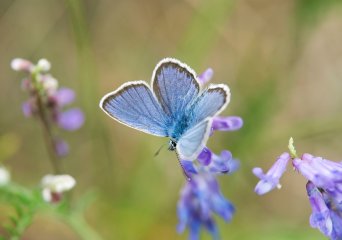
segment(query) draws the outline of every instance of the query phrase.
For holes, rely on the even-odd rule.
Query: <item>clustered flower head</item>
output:
[[[27,60],[19,58],[15,58],[11,63],[12,70],[25,72],[29,75],[22,80],[21,88],[29,94],[29,99],[22,104],[22,108],[23,114],[27,117],[37,117],[41,119],[43,123],[49,125],[51,123],[65,130],[72,131],[79,129],[84,124],[84,116],[82,112],[79,108],[72,108],[65,111],[65,107],[69,105],[74,101],[75,97],[74,91],[68,88],[58,87],[58,81],[53,76],[48,73],[52,65],[45,59],[40,59],[36,65]],[[68,152],[68,145],[63,139],[54,139],[55,151],[60,156],[65,156]]]
[[[49,203],[57,203],[61,201],[63,196],[63,193],[70,190],[75,186],[76,182],[74,178],[72,176],[68,175],[47,175],[43,177],[42,182],[42,196],[45,201]]]
[[[201,227],[203,226],[211,235],[213,239],[219,239],[218,229],[213,217],[216,213],[227,222],[231,220],[235,210],[234,206],[222,195],[216,176],[222,174],[231,174],[239,168],[239,161],[233,159],[232,155],[229,150],[224,150],[218,155],[212,152],[209,148],[205,147],[198,156],[196,161],[191,161],[184,159],[180,160],[182,166],[189,179],[185,184],[181,191],[177,209],[179,221],[177,230],[180,234],[188,227],[190,240],[195,240],[199,239]],[[211,136],[216,131],[234,131],[240,129],[244,123],[240,117],[232,116],[227,117],[215,116],[212,123]],[[197,77],[201,85],[207,83],[213,75],[213,70],[209,68]]]
[[[312,213],[310,217],[310,224],[313,228],[317,228],[326,236],[333,240],[337,240],[342,239],[342,163],[327,160],[321,157],[317,157],[307,153],[305,153],[299,158],[293,145],[293,140],[291,137],[289,144],[289,153],[283,153],[277,160],[268,172],[265,175],[260,168],[254,168],[253,172],[260,180],[255,189],[255,192],[260,195],[264,194],[272,190],[279,185],[279,181],[286,169],[288,162],[291,162],[295,170],[302,174],[308,181],[306,188],[312,210]]]

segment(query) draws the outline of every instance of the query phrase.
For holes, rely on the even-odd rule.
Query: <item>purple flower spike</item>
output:
[[[223,117],[217,116],[213,118],[212,129],[212,130],[223,131],[234,131],[238,130],[243,126],[243,122],[242,118],[235,116]]]
[[[203,85],[210,81],[213,76],[214,73],[212,69],[210,68],[207,69],[202,73],[198,76],[198,79],[201,85]]]
[[[289,153],[286,152],[281,155],[270,169],[266,174],[264,174],[262,169],[260,168],[254,168],[253,171],[254,175],[258,177],[260,180],[256,186],[255,191],[258,195],[262,195],[272,190],[276,187],[280,188],[281,187],[279,183],[279,181],[284,172],[285,172],[287,164],[291,157]]]
[[[328,208],[323,198],[323,195],[313,183],[309,181],[306,186],[308,197],[309,195],[309,200],[313,211],[310,217],[310,224],[313,228],[317,228],[325,235],[329,237],[332,233],[333,227],[332,221],[330,217],[330,213]]]
[[[83,125],[84,121],[84,117],[83,113],[80,109],[76,108],[72,108],[74,109],[71,109],[61,113],[58,117],[58,125],[62,128],[66,130],[73,131],[78,129]]]
[[[181,197],[178,203],[177,211],[178,213],[179,222],[177,230],[180,233],[184,231],[187,226],[190,232],[189,235],[189,239],[198,240],[200,232],[201,226],[204,226],[210,233],[213,239],[218,239],[218,233],[216,225],[213,218],[213,214],[215,213],[222,217],[226,222],[230,221],[235,211],[234,206],[227,200],[224,197],[221,193],[218,183],[212,175],[208,174],[196,175],[193,177],[191,182],[187,182],[181,192]]]
[[[58,106],[62,107],[69,104],[73,102],[75,98],[75,94],[74,91],[68,88],[61,88],[56,92],[55,96],[54,96],[58,105]]]

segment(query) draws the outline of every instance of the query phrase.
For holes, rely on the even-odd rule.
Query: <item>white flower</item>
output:
[[[34,66],[30,61],[20,58],[16,58],[11,61],[11,68],[16,71],[24,71],[31,72]]]
[[[75,179],[72,176],[68,175],[47,175],[43,177],[42,182],[43,191],[42,192],[43,199],[47,202],[51,202],[55,203],[60,201],[62,197],[63,192],[71,190],[75,185],[76,183]]]
[[[3,186],[9,183],[10,181],[10,175],[9,171],[5,168],[1,166],[0,167],[0,186]]]
[[[43,75],[40,80],[42,81],[43,87],[48,93],[52,94],[57,91],[58,86],[58,82],[55,78],[48,74],[47,75]]]
[[[42,71],[46,72],[50,70],[51,66],[50,62],[48,60],[44,59],[40,59],[37,64],[37,67]]]

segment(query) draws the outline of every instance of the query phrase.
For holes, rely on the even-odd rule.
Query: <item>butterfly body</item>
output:
[[[169,142],[168,150],[173,151],[177,150],[176,149],[177,143],[175,140],[170,139]]]
[[[228,86],[221,84],[212,84],[204,90],[202,90],[194,72],[191,68],[177,60],[170,58],[166,58],[158,63],[153,73],[150,87],[143,81],[137,81],[129,82],[124,84],[116,90],[104,96],[100,102],[100,106],[109,116],[123,124],[138,130],[157,136],[170,138],[169,146],[169,150],[175,150],[179,154],[181,158],[191,160],[195,159],[203,148],[209,136],[212,118],[224,109],[228,103],[230,98],[230,94]]]

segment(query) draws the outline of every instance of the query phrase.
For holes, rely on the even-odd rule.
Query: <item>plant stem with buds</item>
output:
[[[57,154],[56,155],[55,139],[54,139],[50,123],[47,115],[44,106],[41,94],[40,95],[40,90],[37,83],[38,82],[37,78],[37,74],[34,72],[32,76],[34,83],[35,88],[34,91],[34,95],[35,93],[38,109],[38,117],[42,125],[43,132],[45,141],[49,155],[50,160],[54,170],[55,175],[56,174],[60,174],[62,171]]]

